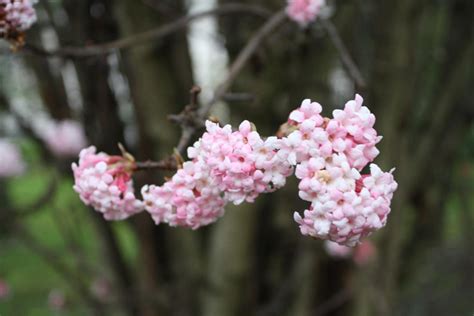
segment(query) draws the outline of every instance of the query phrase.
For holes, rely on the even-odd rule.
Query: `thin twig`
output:
[[[266,23],[257,31],[239,54],[231,66],[226,79],[217,89],[212,100],[206,104],[200,109],[199,113],[202,118],[206,117],[211,107],[225,95],[236,78],[250,58],[261,45],[265,38],[269,35],[281,24],[286,20],[286,13],[284,10],[280,10],[268,19]]]
[[[211,101],[205,104],[200,108],[195,111],[190,112],[190,108],[186,107],[182,113],[176,116],[171,116],[171,120],[174,117],[181,117],[184,115],[192,115],[192,120],[185,121],[187,125],[181,125],[183,130],[180,140],[176,149],[181,154],[183,154],[186,148],[190,143],[196,131],[202,128],[212,106],[222,99],[226,94],[234,81],[243,69],[250,58],[261,45],[266,38],[268,36],[280,25],[285,21],[286,17],[285,11],[281,10],[272,15],[260,29],[254,34],[250,40],[237,56],[237,57],[230,67],[227,77],[221,85],[217,89]]]
[[[141,170],[148,170],[152,169],[163,170],[168,170],[173,171],[171,170],[176,170],[177,166],[176,160],[168,158],[160,161],[152,161],[136,162],[136,169],[134,169],[138,171]]]
[[[344,66],[353,80],[355,81],[356,85],[362,88],[366,86],[366,83],[359,69],[350,54],[342,40],[334,24],[330,20],[326,19],[320,19],[320,23],[327,32],[331,41],[334,45],[338,52],[340,58]]]
[[[45,57],[81,58],[89,57],[108,54],[116,50],[142,45],[169,35],[174,33],[184,28],[193,21],[212,15],[222,15],[236,13],[247,13],[262,17],[266,17],[270,14],[266,9],[256,5],[234,4],[226,4],[217,8],[182,17],[174,21],[162,26],[137,34],[113,41],[105,43],[83,47],[65,47],[53,50],[49,50],[27,43],[22,50]]]

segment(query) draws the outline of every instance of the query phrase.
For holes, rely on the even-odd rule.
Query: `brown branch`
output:
[[[320,19],[320,23],[327,32],[331,41],[337,50],[340,58],[343,64],[351,78],[355,81],[356,85],[362,88],[366,86],[366,82],[363,77],[360,70],[355,63],[344,43],[341,38],[334,24],[330,20],[326,19]]]
[[[197,104],[197,96],[194,96],[194,102],[183,110],[183,112],[177,115],[171,115],[170,119],[181,125],[182,129],[182,135],[176,148],[177,151],[182,155],[187,147],[190,143],[195,133],[204,126],[204,123],[212,106],[226,96],[229,89],[250,58],[261,45],[266,38],[280,25],[285,21],[286,17],[285,11],[281,10],[269,17],[265,24],[255,33],[247,44],[241,51],[230,67],[227,77],[225,80],[217,89],[212,100],[198,109],[195,105]],[[193,90],[190,91],[193,99]]]
[[[266,17],[270,14],[265,8],[255,5],[236,4],[223,5],[217,8],[187,16],[184,16],[168,24],[137,34],[110,42],[82,47],[65,47],[53,50],[49,50],[27,43],[23,48],[24,51],[45,57],[81,58],[108,54],[116,50],[142,45],[167,36],[176,32],[184,28],[193,21],[212,15],[223,15],[237,13],[246,13],[262,17]]]
[[[163,170],[168,170],[172,171],[177,169],[177,165],[176,160],[171,157],[160,161],[154,161],[136,162],[136,169],[137,171],[154,169]]]
[[[217,89],[212,100],[201,108],[199,112],[201,118],[206,118],[211,107],[223,97],[225,96],[233,82],[240,73],[250,58],[261,45],[266,38],[268,36],[279,26],[286,20],[286,14],[285,10],[280,10],[269,18],[265,24],[255,33],[237,57],[230,67],[229,72],[225,80]]]

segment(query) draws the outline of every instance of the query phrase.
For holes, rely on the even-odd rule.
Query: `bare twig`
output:
[[[334,24],[330,20],[326,19],[320,19],[321,24],[328,34],[330,39],[339,53],[339,56],[344,66],[354,81],[355,81],[356,85],[362,88],[366,86],[366,83],[361,73],[350,54],[342,40]]]
[[[177,115],[171,115],[170,119],[181,125],[183,132],[177,147],[177,151],[182,155],[191,141],[196,131],[202,128],[212,106],[222,99],[226,94],[236,78],[250,58],[261,45],[266,38],[281,24],[285,21],[286,17],[284,10],[281,10],[272,15],[262,27],[257,31],[246,45],[241,51],[230,67],[229,72],[226,79],[217,89],[211,101],[205,104],[200,108],[191,105],[186,107],[183,112]],[[194,103],[197,104],[197,98]],[[193,89],[190,93],[193,94]]]
[[[136,170],[147,170],[151,169],[166,170],[176,170],[177,166],[176,160],[171,157],[160,161],[154,161],[136,162]]]
[[[202,118],[206,117],[211,107],[225,95],[230,87],[249,59],[261,45],[265,38],[269,35],[280,25],[286,20],[286,14],[284,10],[280,10],[268,19],[266,23],[257,31],[239,54],[236,59],[232,64],[226,79],[217,89],[212,100],[200,109],[199,113]]]
[[[142,45],[169,35],[174,33],[184,28],[193,21],[212,15],[222,15],[236,13],[246,13],[262,17],[266,17],[270,14],[266,9],[256,5],[234,4],[226,4],[214,9],[209,10],[191,15],[182,17],[168,24],[144,32],[106,43],[81,47],[65,47],[53,50],[49,50],[27,43],[23,48],[24,51],[45,57],[81,58],[89,57],[108,54],[116,50]]]

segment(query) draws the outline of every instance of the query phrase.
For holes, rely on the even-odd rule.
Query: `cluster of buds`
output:
[[[375,146],[381,139],[373,127],[376,117],[363,105],[363,98],[357,95],[355,99],[347,102],[343,110],[334,110],[332,119],[324,118],[320,115],[322,109],[319,104],[308,100],[303,101],[301,107],[291,113],[285,128],[290,134],[285,139],[285,146],[280,154],[287,156],[290,162],[297,165],[295,174],[299,181],[299,197],[311,203],[310,207],[304,211],[303,217],[296,211],[293,218],[299,224],[302,234],[332,241],[349,246],[355,246],[362,239],[385,225],[393,193],[397,187],[391,172],[384,172],[375,164],[370,164],[370,174],[361,174],[360,171],[372,161],[380,153]]]
[[[253,129],[251,123],[247,121],[241,123],[238,130],[234,132],[229,124],[221,128],[217,123],[206,121],[207,132],[194,145],[188,149],[188,155],[191,161],[186,162],[173,178],[162,186],[146,186],[141,190],[145,200],[146,210],[150,213],[157,224],[164,222],[174,226],[186,226],[194,229],[213,222],[224,214],[224,207],[228,202],[239,204],[245,201],[253,202],[259,194],[271,192],[285,185],[286,177],[292,174],[292,167],[286,160],[278,158],[277,152],[280,142],[276,137],[270,137],[265,140]]]
[[[362,98],[357,95],[355,99],[348,102],[343,110],[333,111],[333,118],[321,117],[322,106],[305,99],[300,107],[292,112],[276,137],[262,138],[251,123],[247,121],[241,123],[238,130],[233,131],[230,125],[222,127],[211,121],[206,122],[206,132],[188,151],[189,161],[185,162],[173,177],[160,186],[146,184],[141,191],[144,201],[137,200],[133,192],[131,176],[136,167],[133,157],[126,153],[122,156],[109,156],[103,153],[96,154],[93,147],[83,150],[80,155],[79,165],[72,165],[76,181],[75,188],[85,203],[103,213],[106,219],[123,219],[144,209],[149,213],[157,224],[163,223],[195,229],[213,222],[223,215],[227,203],[253,202],[260,194],[272,192],[284,186],[287,178],[296,169],[296,177],[301,180],[299,184],[299,197],[311,203],[302,216],[295,211],[294,218],[303,234],[335,242],[342,245],[355,246],[365,237],[384,226],[390,211],[390,202],[398,184],[393,180],[392,171],[384,172],[375,164],[370,164],[370,174],[361,174],[362,170],[379,154],[376,145],[381,139],[373,127],[376,118],[363,104]]]
[[[22,46],[24,39],[24,32],[32,26],[37,20],[36,12],[33,6],[36,1],[32,0],[0,0],[0,37],[11,42],[16,46]]]
[[[89,205],[99,212],[103,213],[104,218],[108,220],[122,220],[143,210],[143,202],[135,197],[131,176],[133,171],[136,167],[133,157],[125,153],[123,156],[110,156],[101,152],[96,154],[96,148],[92,146],[81,151],[79,155],[79,164],[73,163],[72,167],[74,174],[75,182],[74,189],[79,195],[82,201],[87,205]]]

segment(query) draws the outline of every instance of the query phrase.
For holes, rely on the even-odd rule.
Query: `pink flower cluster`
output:
[[[96,148],[92,146],[81,151],[79,157],[79,164],[73,163],[72,167],[74,174],[75,182],[74,189],[80,196],[81,200],[103,214],[104,218],[108,220],[121,220],[126,218],[143,210],[143,202],[139,200],[135,197],[131,176],[135,163],[121,156],[110,156],[101,152],[96,154]]]
[[[321,10],[321,9],[325,4],[325,0],[288,0],[286,11],[288,17],[299,24],[304,27],[311,23],[315,21]]]
[[[335,110],[331,119],[321,117],[322,106],[318,103],[304,100],[299,108],[292,112],[287,123],[283,125],[281,137],[262,138],[248,121],[241,122],[238,130],[233,131],[230,125],[222,127],[210,121],[206,122],[206,132],[188,151],[189,161],[185,162],[173,177],[162,185],[145,185],[141,191],[144,201],[137,200],[133,192],[131,175],[135,168],[133,157],[108,156],[103,153],[96,154],[94,146],[84,150],[80,154],[79,165],[72,165],[76,181],[75,188],[85,203],[91,205],[108,219],[123,219],[144,209],[150,213],[156,224],[166,223],[172,226],[183,226],[195,229],[213,222],[223,215],[227,203],[253,202],[260,194],[271,192],[283,187],[296,166],[296,177],[301,180],[299,184],[299,197],[311,203],[302,216],[296,211],[293,218],[299,224],[302,234],[336,242],[341,245],[354,246],[364,237],[385,226],[390,209],[390,203],[397,185],[391,172],[383,172],[376,164],[370,164],[370,174],[360,173],[379,154],[376,145],[381,139],[374,129],[375,117],[363,104],[363,99],[357,94],[355,100],[348,101],[343,110]]]
[[[259,194],[271,192],[285,185],[286,179],[292,172],[292,167],[285,159],[281,159],[277,154],[281,141],[274,136],[263,140],[259,134],[253,130],[251,124],[247,121],[242,122],[238,131],[233,132],[230,124],[222,127],[215,123],[206,121],[207,131],[198,142],[188,149],[188,155],[191,161],[185,163],[172,179],[160,187],[156,186],[146,186],[141,190],[145,200],[146,210],[151,214],[157,224],[163,222],[167,223],[173,226],[185,226],[195,228],[212,223],[224,213],[224,208],[227,202],[239,204],[245,201],[253,202]]]
[[[295,175],[299,180],[299,197],[311,203],[309,209],[305,210],[303,217],[296,211],[293,218],[299,224],[302,234],[333,241],[343,245],[354,246],[364,237],[379,229],[385,225],[390,208],[390,202],[397,185],[391,172],[384,172],[375,164],[370,164],[370,174],[361,175],[360,171],[377,156],[378,152],[375,146],[381,139],[373,128],[375,117],[362,103],[362,99],[358,94],[355,99],[348,102],[343,110],[333,111],[333,119],[323,119],[320,114],[321,106],[308,100],[303,101],[301,107],[290,114],[288,125],[295,130],[284,140],[285,146],[281,152],[293,164],[297,164]]]
[[[185,162],[182,169],[179,169],[172,179],[166,182],[161,186],[150,185],[142,187],[142,193],[144,200],[145,209],[150,213],[156,224],[166,223],[173,227],[178,226],[188,227],[196,229],[214,222],[224,214],[224,207],[226,203],[221,195],[221,191],[213,184],[209,174],[209,170],[207,166],[199,162]]]
[[[32,5],[37,1],[25,0],[0,0],[0,37],[17,41],[23,32],[30,28],[37,20],[36,12]]]
[[[21,154],[17,146],[12,143],[8,140],[4,139],[0,139],[0,178],[4,177],[4,178],[17,176],[22,174],[25,170],[26,166]]]
[[[85,133],[81,124],[72,120],[64,120],[59,122],[51,121],[37,126],[37,133],[41,139],[45,142],[50,151],[55,155],[59,157],[69,157],[77,155],[87,144]]]

